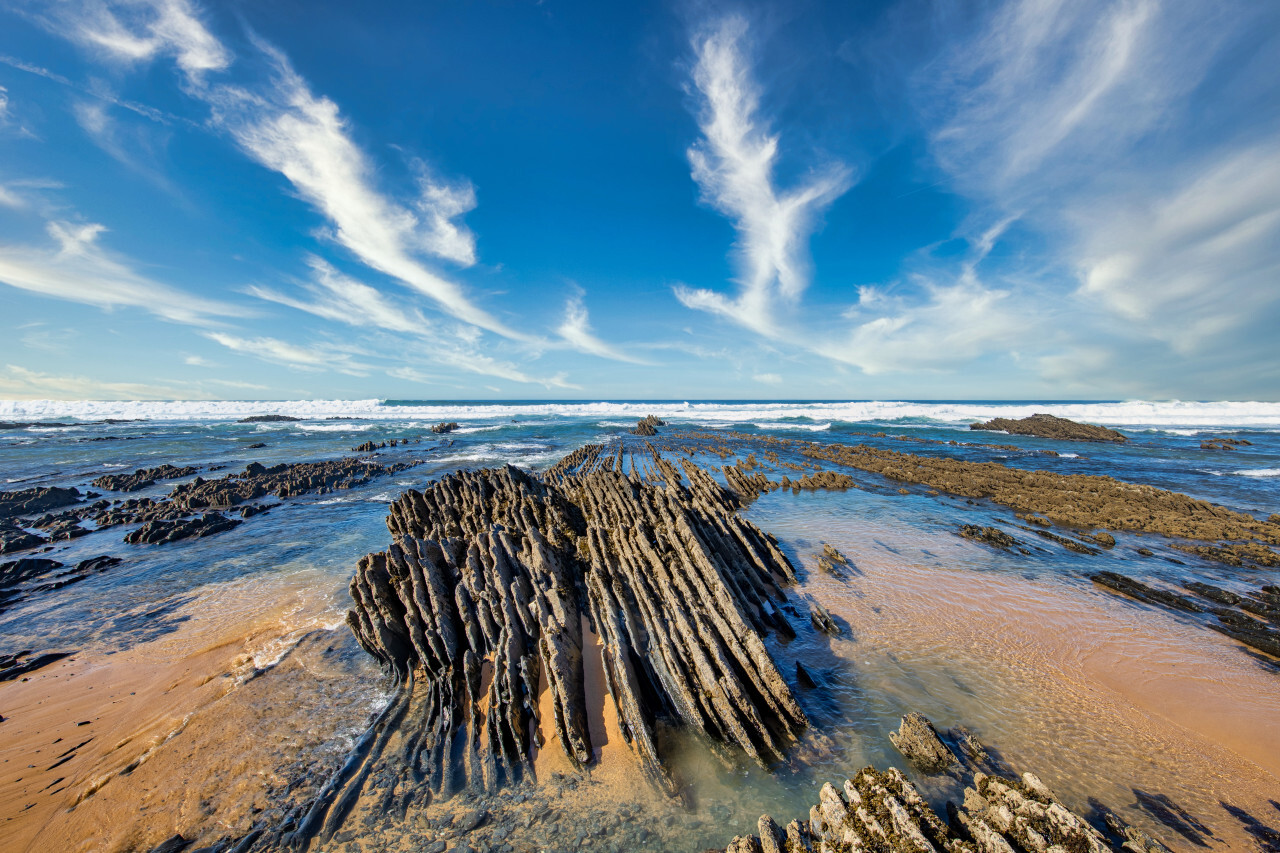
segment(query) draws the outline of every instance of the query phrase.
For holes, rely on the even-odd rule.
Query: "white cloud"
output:
[[[1113,204],[1074,213],[1081,237],[1080,245],[1081,295],[1095,299],[1130,322],[1135,333],[1165,340],[1178,352],[1190,353],[1257,317],[1280,299],[1275,283],[1280,279],[1280,143],[1233,153],[1198,170],[1174,192],[1158,199],[1143,195],[1126,204]]]
[[[211,34],[200,20],[194,5],[186,0],[132,0],[116,3],[105,0],[84,0],[76,4],[63,3],[46,9],[46,25],[56,33],[78,42],[113,60],[131,63],[151,60],[159,56],[171,56],[192,82],[198,82],[204,73],[225,69],[233,60],[232,54]]]
[[[17,209],[23,207],[24,203],[22,199],[4,185],[0,183],[0,206]]]
[[[779,374],[773,373],[759,373],[752,377],[753,381],[764,384],[773,385],[778,385],[782,383],[783,379]]]
[[[190,366],[205,367],[214,367],[218,366],[204,357],[197,355],[188,355],[183,358],[183,363]]]
[[[954,285],[939,285],[924,281],[922,288],[924,298],[908,300],[889,296],[874,288],[863,288],[858,308],[879,316],[857,323],[845,339],[816,345],[815,351],[833,359],[856,366],[869,375],[898,372],[929,371],[953,371],[995,348],[1009,346],[1031,333],[1026,320],[1006,305],[1010,293],[986,288],[971,274],[966,274]]]
[[[206,332],[205,336],[235,352],[290,367],[305,370],[332,370],[352,376],[363,376],[373,369],[369,366],[353,360],[351,354],[337,347],[301,346],[269,337],[246,338],[219,332]]]
[[[247,288],[247,292],[259,298],[281,304],[328,319],[360,327],[374,326],[392,331],[418,335],[426,334],[432,325],[418,310],[397,306],[378,290],[340,273],[322,259],[311,257],[309,263],[313,272],[313,281],[302,286],[313,296],[311,301],[300,300],[257,285]]]
[[[358,257],[362,262],[436,301],[444,311],[463,321],[511,339],[530,341],[532,336],[511,328],[473,303],[460,285],[429,268],[419,256],[420,252],[463,264],[475,263],[474,236],[457,219],[475,204],[474,190],[465,182],[446,183],[422,170],[416,198],[407,206],[381,193],[374,185],[375,168],[350,136],[347,125],[334,101],[314,93],[281,52],[257,39],[255,45],[273,68],[272,80],[250,89],[208,83],[207,73],[224,69],[232,63],[232,55],[207,29],[188,0],[133,0],[123,3],[85,0],[64,7],[51,19],[74,40],[121,60],[138,61],[171,55],[188,77],[188,93],[213,107],[215,125],[227,131],[244,152],[260,164],[285,176],[300,196],[324,216],[331,226],[328,236]]]
[[[613,360],[638,364],[649,364],[602,340],[591,331],[588,312],[580,292],[570,297],[566,304],[564,320],[557,330],[557,334],[571,346],[579,351]]]
[[[688,150],[693,175],[707,203],[733,220],[739,235],[739,293],[736,299],[715,291],[680,286],[674,292],[686,307],[718,313],[763,335],[776,336],[778,302],[795,302],[808,284],[807,242],[821,212],[852,184],[852,172],[842,164],[829,165],[789,192],[775,188],[773,172],[779,156],[779,139],[758,115],[759,93],[746,62],[746,20],[729,15],[694,39],[697,62],[692,78],[703,100],[699,124],[703,137]]]
[[[227,303],[195,296],[142,275],[99,245],[98,238],[106,229],[103,225],[50,222],[46,228],[57,247],[0,246],[0,281],[11,286],[53,297],[107,308],[125,306],[141,308],[169,321],[202,326],[216,325],[214,318],[244,315],[244,310]]]
[[[258,94],[227,87],[209,93],[216,120],[254,160],[288,178],[301,197],[317,209],[332,225],[331,238],[355,254],[364,264],[397,280],[434,300],[444,311],[461,320],[511,339],[528,340],[530,336],[511,328],[471,302],[461,286],[430,269],[414,253],[420,249],[451,260],[467,262],[473,259],[473,239],[453,221],[473,200],[465,190],[427,181],[415,206],[417,214],[373,188],[373,168],[350,136],[336,104],[324,97],[317,97],[277,50],[261,46],[274,65],[275,79]]]

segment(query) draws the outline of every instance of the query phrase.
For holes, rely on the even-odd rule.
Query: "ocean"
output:
[[[36,424],[0,431],[0,491],[59,485],[94,492],[94,478],[169,463],[197,468],[197,474],[106,498],[161,498],[178,482],[235,473],[246,466],[346,458],[365,442],[398,444],[376,450],[377,462],[419,464],[348,490],[264,501],[270,509],[225,533],[163,545],[128,545],[116,526],[23,554],[72,564],[105,554],[123,562],[74,584],[32,595],[0,613],[0,652],[69,652],[72,656],[0,688],[0,813],[14,849],[146,849],[179,831],[206,844],[244,829],[302,780],[332,771],[387,699],[391,686],[346,628],[347,583],[360,556],[387,547],[386,506],[406,489],[421,488],[453,470],[510,464],[539,473],[581,445],[609,442],[650,413],[668,422],[661,432],[733,432],[826,444],[854,444],[1060,473],[1104,475],[1186,494],[1262,518],[1280,511],[1280,404],[1247,402],[753,401],[367,401],[105,402],[0,401],[0,421]],[[673,741],[673,761],[689,792],[678,804],[626,792],[632,783],[601,771],[589,808],[607,812],[629,796],[673,822],[635,849],[721,849],[766,811],[779,820],[805,816],[821,782],[902,761],[884,736],[902,714],[917,709],[941,725],[965,725],[1017,767],[1035,772],[1075,807],[1096,797],[1179,848],[1252,844],[1246,824],[1221,802],[1263,819],[1280,793],[1280,669],[1184,616],[1101,591],[1087,577],[1101,568],[1175,585],[1194,579],[1241,590],[1280,582],[1278,570],[1234,568],[1161,548],[1160,537],[1117,533],[1117,548],[1091,557],[1047,546],[1012,556],[957,536],[960,524],[1008,525],[1014,512],[986,501],[959,500],[854,471],[860,488],[844,492],[771,492],[743,512],[775,537],[801,575],[795,599],[822,602],[844,629],[837,638],[803,629],[783,655],[806,660],[821,686],[800,696],[816,732],[774,773],[724,762],[703,744]],[[968,430],[970,422],[1039,412],[1119,429],[1131,439],[1123,445],[1073,442]],[[850,557],[851,569],[838,578],[815,570],[824,543]],[[412,849],[417,829],[393,824],[379,838],[380,849]],[[940,805],[953,789],[922,779],[923,792]],[[1170,828],[1170,802],[1195,819]],[[454,420],[460,427],[447,435],[432,434],[431,425]],[[1244,442],[1231,451],[1201,446],[1225,438]],[[566,824],[560,844],[570,848],[578,830]],[[241,423],[262,414],[299,420]]]

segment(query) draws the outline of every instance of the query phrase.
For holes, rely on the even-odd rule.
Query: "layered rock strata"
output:
[[[1127,441],[1126,437],[1117,431],[1096,425],[1080,423],[1043,413],[1038,413],[1022,419],[995,418],[987,422],[970,424],[970,430],[988,430],[1056,439],[1121,443]]]
[[[426,747],[418,765],[426,788],[440,795],[470,784],[492,787],[530,773],[541,687],[549,700],[555,741],[572,763],[591,764],[596,747],[587,723],[583,658],[597,655],[623,737],[651,781],[674,793],[657,741],[659,723],[688,726],[767,765],[780,761],[808,722],[761,639],[768,632],[795,634],[782,611],[784,583],[794,580],[794,571],[772,538],[735,513],[740,502],[703,470],[685,461],[682,473],[656,453],[644,467],[655,479],[622,473],[622,452],[603,456],[598,447],[576,452],[541,479],[512,467],[451,474],[424,492],[409,491],[393,504],[387,523],[394,540],[389,550],[363,557],[350,586],[354,604],[347,619],[360,644],[415,688],[416,726]]]

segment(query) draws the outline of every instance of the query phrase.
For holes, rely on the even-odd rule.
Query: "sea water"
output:
[[[0,818],[13,849],[144,849],[178,831],[201,828],[203,843],[252,825],[255,816],[288,800],[295,779],[332,770],[387,698],[390,687],[346,629],[347,583],[359,556],[387,546],[386,505],[407,488],[422,488],[449,471],[507,463],[541,471],[581,444],[608,441],[649,413],[669,421],[665,430],[733,431],[807,441],[849,443],[1064,473],[1102,474],[1170,489],[1264,517],[1280,510],[1280,405],[1260,403],[730,402],[530,402],[296,401],[268,403],[0,403],[0,420],[71,423],[0,431],[0,490],[55,485],[85,488],[97,476],[167,463],[196,466],[207,479],[260,464],[340,458],[365,441],[410,440],[379,452],[379,462],[419,461],[419,466],[340,493],[289,498],[227,533],[166,546],[127,545],[119,526],[61,544],[45,555],[68,565],[104,553],[125,559],[115,568],[0,612],[0,651],[69,651],[73,657],[0,688]],[[831,639],[799,623],[795,642],[769,641],[785,673],[801,658],[821,685],[798,693],[815,726],[787,766],[768,773],[745,766],[730,770],[694,743],[671,747],[673,768],[689,789],[683,802],[645,806],[652,815],[668,807],[676,833],[654,836],[651,849],[722,847],[766,810],[780,821],[805,816],[822,781],[839,781],[864,765],[903,764],[884,734],[904,712],[920,710],[941,726],[966,725],[1017,769],[1036,772],[1076,809],[1095,797],[1179,848],[1247,845],[1280,820],[1280,670],[1196,622],[1097,590],[1086,575],[1103,568],[1150,580],[1200,580],[1245,590],[1280,580],[1274,571],[1239,570],[1185,556],[1179,563],[1135,555],[1157,538],[1120,535],[1118,548],[1094,558],[1049,546],[1015,557],[957,537],[959,524],[1005,524],[1013,512],[991,504],[899,490],[876,476],[853,472],[863,489],[837,493],[768,493],[746,511],[753,522],[775,534],[802,575],[793,597],[823,602],[844,630]],[[1122,429],[1132,440],[1122,445],[1065,442],[968,430],[971,421],[1043,412]],[[815,570],[823,542],[841,549],[853,563],[838,579]],[[947,782],[918,779],[937,806],[956,793]],[[1236,451],[1202,450],[1202,439],[1247,439]],[[627,791],[605,785],[595,809],[627,800]],[[1016,446],[999,448],[902,441],[900,437]],[[238,423],[261,413],[302,418],[294,422]],[[446,437],[429,432],[439,420],[462,425]],[[174,480],[127,496],[164,496]]]

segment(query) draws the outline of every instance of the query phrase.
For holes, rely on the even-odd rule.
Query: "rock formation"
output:
[[[947,821],[939,817],[924,800],[914,785],[895,767],[882,772],[868,766],[840,786],[824,783],[807,820],[791,820],[783,829],[768,815],[760,816],[756,835],[734,838],[724,853],[857,853],[875,851],[902,853],[1101,853],[1123,850],[1132,853],[1170,853],[1160,841],[1121,820],[1115,813],[1095,803],[1115,837],[1109,838],[1069,808],[1034,774],[986,773],[976,768],[988,759],[978,744],[962,769],[938,738],[927,718],[909,713],[902,721],[918,718],[912,730],[928,735],[946,754],[947,763],[967,782],[960,803],[947,802]]]
[[[93,486],[113,491],[136,491],[154,484],[158,480],[174,479],[193,475],[197,472],[193,466],[177,467],[170,464],[165,464],[158,467],[147,469],[140,469],[131,474],[113,474],[100,476],[92,482]]]
[[[237,422],[247,424],[289,422],[297,422],[303,420],[300,418],[276,414],[269,414],[267,415],[259,415],[249,416],[241,419]]]
[[[730,744],[767,766],[780,760],[808,722],[761,639],[769,631],[795,635],[782,612],[783,583],[794,580],[794,571],[772,538],[738,515],[739,501],[699,467],[683,461],[682,472],[656,452],[642,466],[650,477],[623,473],[623,449],[605,454],[597,446],[580,449],[539,479],[513,467],[451,474],[423,492],[409,491],[392,504],[387,523],[394,540],[389,550],[363,557],[350,586],[354,605],[347,619],[361,646],[384,662],[405,684],[408,724],[417,728],[419,747],[410,763],[428,791],[444,795],[468,783],[490,788],[529,774],[541,684],[547,692],[557,747],[577,764],[591,764],[595,749],[586,720],[584,657],[598,656],[622,734],[646,774],[658,787],[673,793],[654,732],[659,721],[691,727],[719,743]]]
[[[666,422],[653,415],[649,415],[644,418],[639,420],[636,427],[630,431],[631,434],[646,437],[651,437],[658,434],[656,427],[665,426]]]
[[[454,431],[459,428],[459,424],[456,422],[441,422],[431,427],[431,431],[436,434],[446,434]]]
[[[1121,443],[1127,441],[1126,437],[1117,431],[1095,425],[1079,423],[1044,413],[1038,413],[1019,420],[996,418],[986,422],[970,424],[970,430],[988,430],[1055,439]]]

